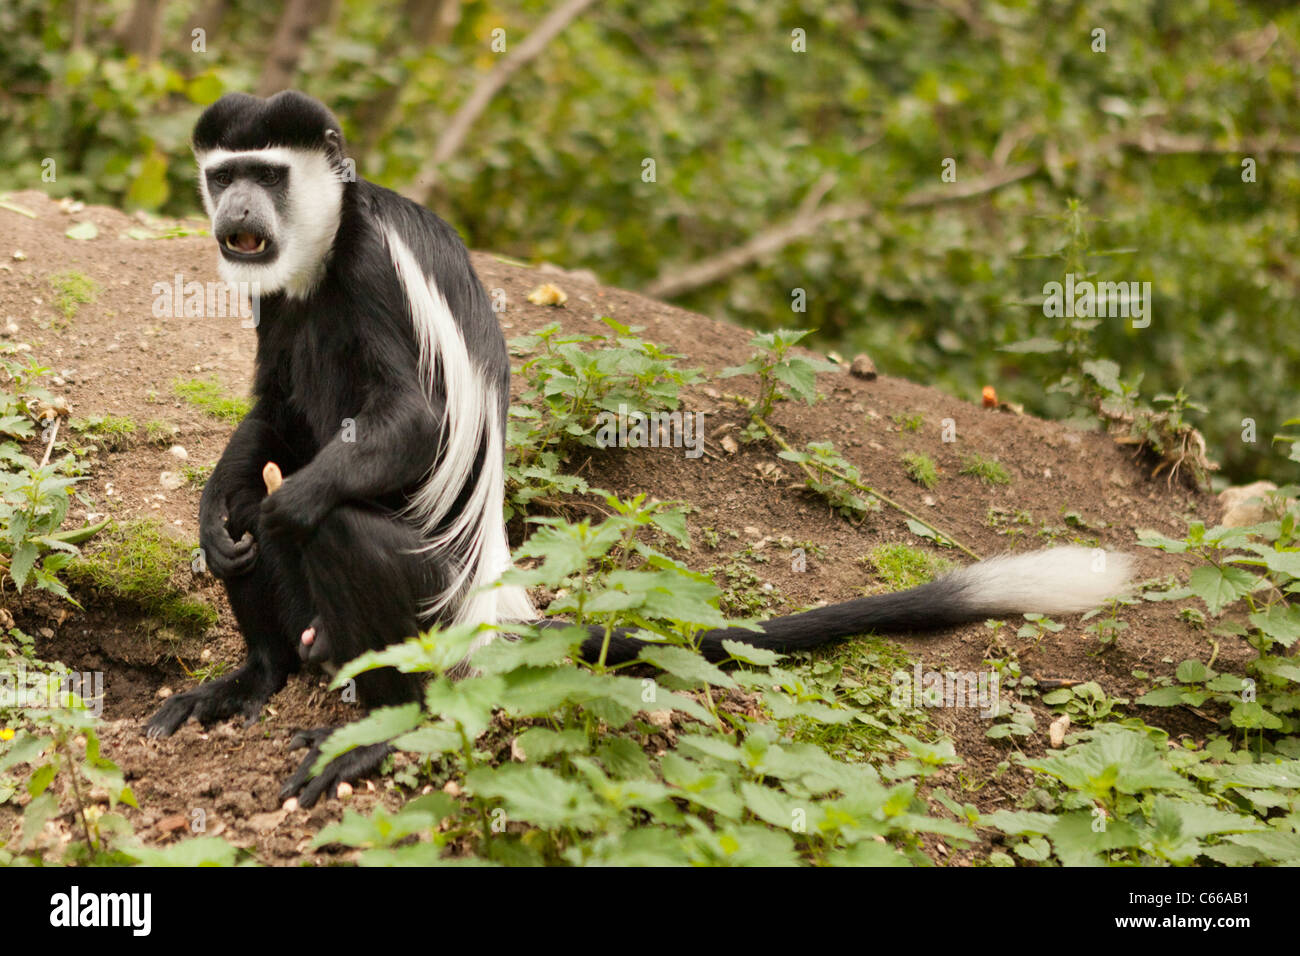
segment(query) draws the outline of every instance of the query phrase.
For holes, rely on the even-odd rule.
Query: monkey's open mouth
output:
[[[254,232],[241,231],[228,234],[220,239],[220,243],[223,254],[229,257],[245,260],[263,258],[268,252],[272,243],[268,237]]]

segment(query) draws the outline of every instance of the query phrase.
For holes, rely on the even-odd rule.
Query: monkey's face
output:
[[[201,190],[221,256],[220,272],[227,281],[251,284],[261,295],[282,292],[291,297],[305,297],[313,291],[325,273],[339,221],[343,184],[330,157],[323,151],[289,147],[270,147],[256,150],[232,151],[216,149],[198,154]]]
[[[287,166],[249,157],[229,159],[205,170],[206,189],[215,206],[212,224],[221,254],[226,261],[245,265],[273,263],[280,253],[276,240],[281,218],[287,210],[291,169]]]

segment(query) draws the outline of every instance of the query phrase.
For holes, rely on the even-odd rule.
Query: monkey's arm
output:
[[[200,546],[209,569],[219,578],[227,579],[250,571],[257,557],[257,545],[251,533],[251,520],[265,490],[260,471],[268,459],[284,459],[283,443],[278,440],[265,412],[265,400],[261,400],[237,427],[204,487],[199,508]]]
[[[414,487],[427,475],[436,458],[441,433],[442,403],[431,404],[415,385],[375,388],[348,429],[342,429],[307,464],[286,479],[281,489],[261,503],[263,527],[302,536],[310,533],[331,510],[346,501],[371,501]]]

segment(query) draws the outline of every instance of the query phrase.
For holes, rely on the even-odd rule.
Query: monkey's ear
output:
[[[341,132],[335,129],[326,129],[324,136],[328,151],[331,156],[336,159],[341,160],[344,154],[343,140]]]

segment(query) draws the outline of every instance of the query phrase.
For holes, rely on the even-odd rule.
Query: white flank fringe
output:
[[[525,590],[519,587],[490,587],[511,565],[503,517],[504,466],[496,390],[485,382],[480,367],[471,361],[459,329],[444,297],[393,227],[384,228],[384,236],[409,301],[420,354],[420,373],[427,392],[431,395],[439,370],[446,401],[442,424],[442,455],[409,505],[429,549],[446,557],[453,575],[445,590],[431,597],[422,611],[428,618],[441,613],[452,623],[496,623],[508,620],[533,620],[538,616]],[[452,507],[472,479],[470,500],[459,514],[451,515]],[[487,447],[482,468],[475,477],[474,466],[480,447]],[[496,632],[487,632],[475,642],[475,649],[489,642]]]

